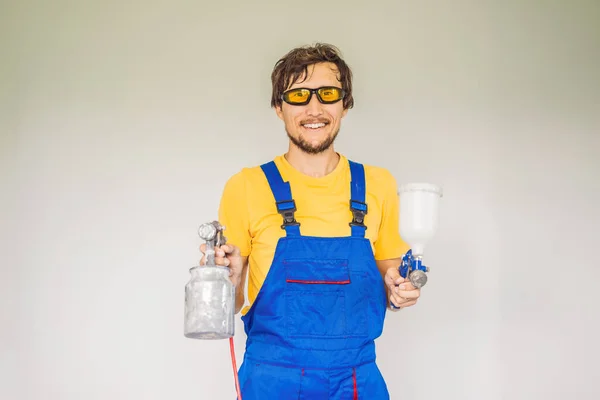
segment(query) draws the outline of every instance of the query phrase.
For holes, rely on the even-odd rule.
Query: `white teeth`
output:
[[[308,128],[315,129],[320,128],[325,126],[325,124],[323,123],[314,123],[312,124],[304,124],[303,126]]]

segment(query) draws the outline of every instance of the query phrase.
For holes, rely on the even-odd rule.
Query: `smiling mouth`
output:
[[[329,124],[328,123],[320,122],[316,123],[311,123],[301,124],[304,128],[312,130],[316,130],[324,127]]]

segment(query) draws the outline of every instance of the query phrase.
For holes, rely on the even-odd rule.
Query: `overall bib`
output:
[[[289,183],[284,181],[273,161],[261,166],[272,190],[278,212],[283,216],[286,235],[278,241],[272,264],[255,301],[246,315],[242,317],[247,337],[244,359],[239,371],[239,379],[243,400],[286,400],[291,399],[322,400],[388,400],[389,396],[386,385],[375,362],[375,340],[382,332],[386,308],[386,295],[380,273],[377,268],[370,242],[365,236],[364,216],[367,212],[364,166],[350,160],[351,182],[349,205],[353,216],[349,229],[350,236],[332,238],[300,235],[300,224],[293,218],[296,210]]]

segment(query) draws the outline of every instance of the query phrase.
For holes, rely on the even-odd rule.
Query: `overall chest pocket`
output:
[[[335,338],[362,337],[368,335],[368,323],[367,319],[368,303],[364,286],[364,280],[360,279],[360,275],[353,276],[350,271],[347,259],[327,259],[323,260],[303,259],[289,259],[284,261],[286,285],[285,293],[287,330],[290,337]]]

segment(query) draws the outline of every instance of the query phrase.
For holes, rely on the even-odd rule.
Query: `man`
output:
[[[229,243],[216,251],[216,262],[231,269],[231,280],[236,286],[236,313],[241,310],[247,336],[246,352],[239,373],[243,400],[266,399],[389,399],[387,388],[376,364],[374,341],[382,332],[386,309],[394,310],[414,305],[421,292],[399,276],[398,270],[402,255],[409,249],[399,236],[399,209],[396,180],[386,169],[354,163],[334,150],[333,143],[340,129],[341,121],[353,105],[352,72],[333,45],[318,44],[314,46],[294,49],[277,62],[272,73],[272,106],[284,124],[289,140],[288,152],[263,165],[243,169],[227,181],[220,205],[219,220],[225,227]],[[248,280],[248,306],[242,310],[246,276]]]

